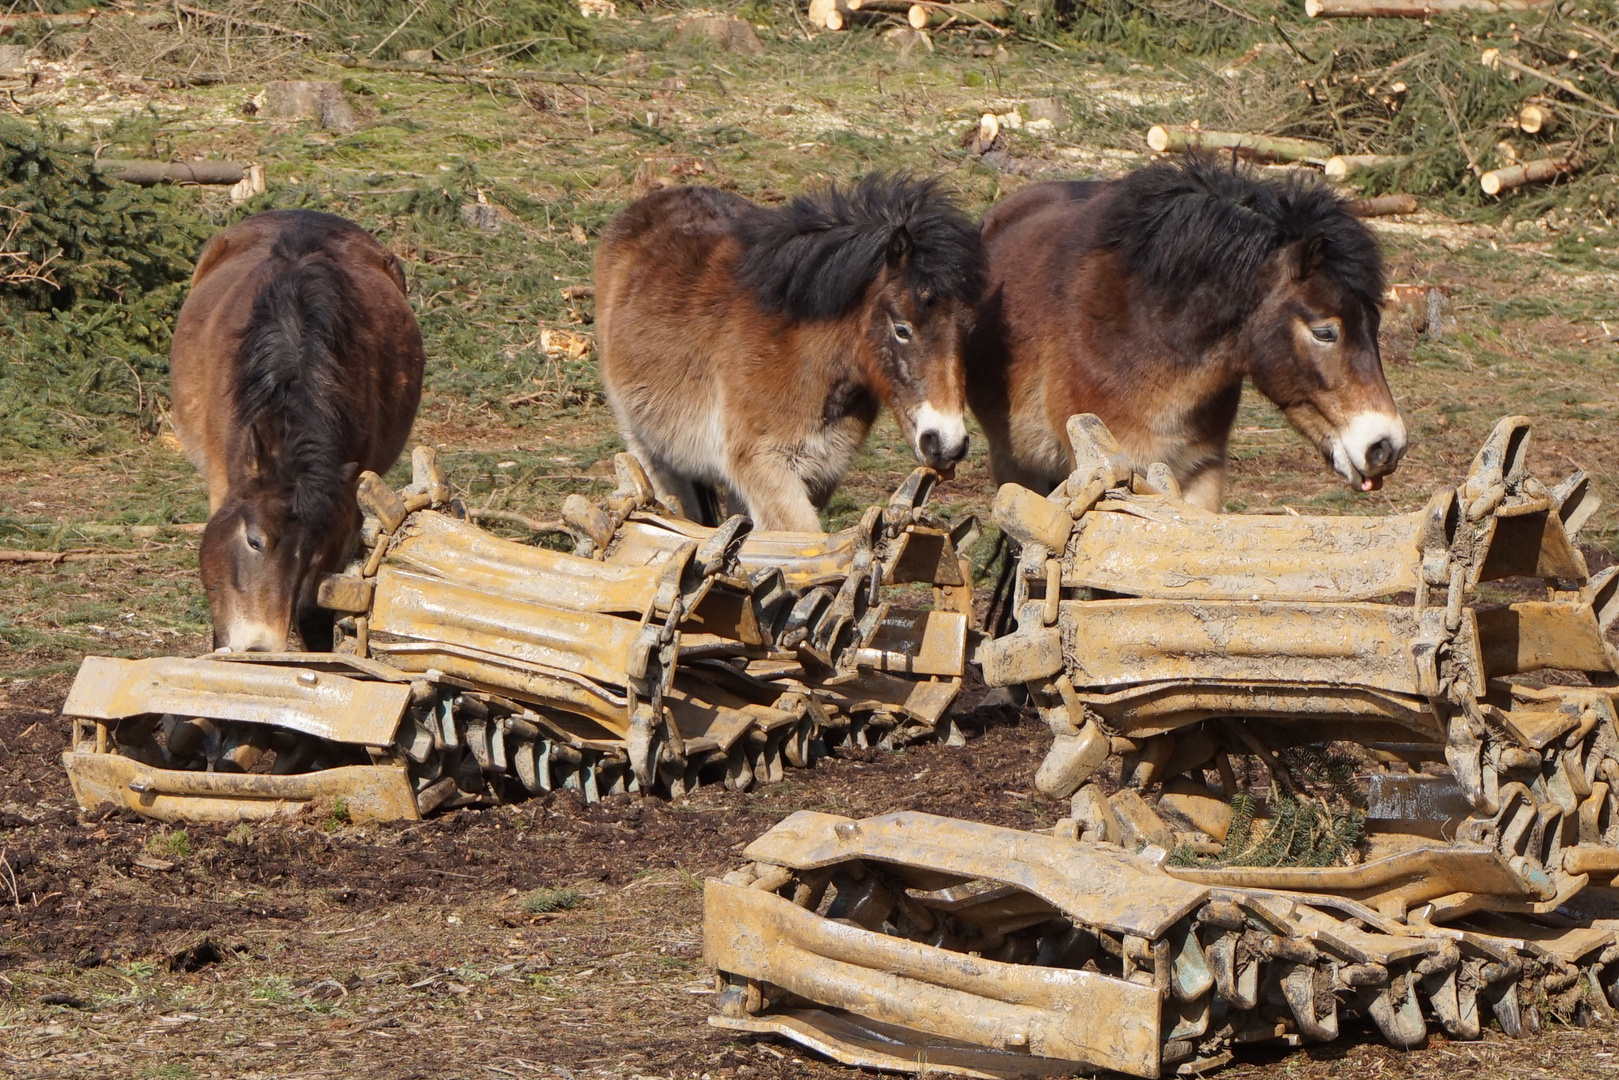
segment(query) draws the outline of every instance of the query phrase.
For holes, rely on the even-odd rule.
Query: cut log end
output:
[[[1548,106],[1537,104],[1524,105],[1519,114],[1519,128],[1529,134],[1549,133],[1556,125],[1556,116]]]
[[[843,15],[834,7],[827,11],[825,18],[825,25],[828,30],[838,31],[844,29],[845,25],[845,21]]]
[[[1305,5],[1306,15],[1311,18],[1319,17],[1324,8],[1324,6],[1321,0],[1306,0]]]
[[[922,30],[927,28],[929,23],[929,14],[926,8],[918,4],[913,4],[907,11],[907,22],[913,29]]]
[[[1163,126],[1155,125],[1149,129],[1146,140],[1150,149],[1160,153],[1165,152],[1168,148],[1170,140],[1169,132]]]

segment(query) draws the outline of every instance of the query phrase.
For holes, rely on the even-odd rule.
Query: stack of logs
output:
[[[833,30],[842,30],[854,23],[902,18],[915,30],[943,29],[952,26],[997,26],[1011,22],[1015,4],[999,0],[947,3],[934,0],[809,0],[808,19],[813,26]]]

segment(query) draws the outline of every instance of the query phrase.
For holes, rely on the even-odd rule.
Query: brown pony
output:
[[[334,627],[314,602],[320,573],[339,569],[351,549],[360,521],[353,483],[360,468],[383,473],[394,463],[409,434],[419,400],[424,358],[419,329],[405,296],[405,280],[398,260],[358,226],[334,215],[305,211],[271,211],[251,217],[215,235],[203,249],[175,330],[171,354],[173,417],[178,436],[208,484],[210,516],[201,544],[201,572],[213,619],[215,647],[236,650],[284,650],[295,619],[305,650],[330,650]]]
[[[1101,416],[1139,467],[1160,460],[1169,466],[1188,501],[1214,511],[1221,508],[1229,438],[1246,376],[1318,448],[1328,464],[1360,491],[1376,490],[1399,463],[1407,444],[1405,428],[1384,377],[1377,340],[1384,268],[1376,238],[1325,185],[1296,177],[1273,181],[1200,155],[1152,164],[1114,182],[1043,183],[1024,189],[993,207],[981,224],[990,278],[967,356],[969,402],[989,438],[992,477],[1049,492],[1073,468],[1064,428],[1069,415],[1088,412]]]
[[[702,188],[665,189],[631,205],[610,222],[596,259],[597,342],[604,385],[628,449],[646,464],[660,499],[687,516],[716,523],[718,492],[726,493],[731,511],[749,513],[762,529],[819,531],[818,516],[886,403],[920,462],[948,474],[967,452],[961,349],[983,281],[978,231],[933,181],[871,175],[851,188],[836,188],[768,210],[730,193]]]

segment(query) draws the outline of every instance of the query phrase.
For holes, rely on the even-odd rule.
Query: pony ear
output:
[[[349,487],[353,485],[360,470],[358,461],[351,461],[344,464],[341,468],[339,473],[341,484],[345,487]]]
[[[889,267],[898,267],[907,262],[913,249],[913,242],[908,232],[902,225],[892,231],[886,250],[886,259]]]
[[[1294,255],[1294,276],[1296,280],[1303,280],[1314,274],[1319,268],[1325,256],[1325,238],[1319,233],[1314,233],[1297,243]]]

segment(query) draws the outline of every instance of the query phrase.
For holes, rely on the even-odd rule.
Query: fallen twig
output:
[[[1313,18],[1354,18],[1367,17],[1426,18],[1432,15],[1459,12],[1495,13],[1528,11],[1548,5],[1549,0],[1306,0],[1305,7],[1307,15]]]
[[[552,72],[529,69],[505,70],[444,64],[414,63],[399,61],[380,61],[352,58],[341,61],[342,66],[362,70],[428,75],[453,78],[544,82],[559,85],[577,85],[611,89],[657,90],[671,92],[693,88],[670,87],[657,83],[611,81],[571,72]]]
[[[69,551],[57,552],[17,550],[0,550],[0,563],[45,564],[55,565],[64,562],[88,561],[101,558],[111,558],[115,559],[140,557],[143,552],[95,552],[84,548]]]
[[[479,508],[469,508],[467,512],[469,518],[476,521],[496,521],[523,526],[535,533],[557,533],[570,531],[562,520],[537,520],[512,511],[494,510]]]

